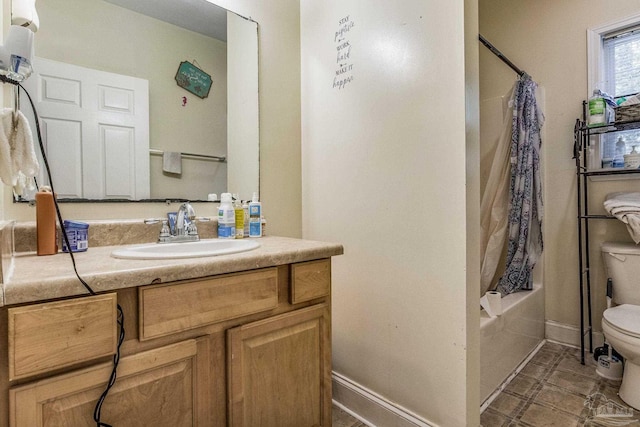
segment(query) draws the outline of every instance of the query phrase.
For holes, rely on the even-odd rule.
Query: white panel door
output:
[[[40,119],[45,147],[51,168],[55,188],[60,198],[115,199],[144,199],[150,197],[149,167],[149,124],[148,80],[106,72],[40,58],[34,58],[34,75],[23,84],[34,98]],[[31,114],[25,114],[31,119],[35,138],[35,123]]]
[[[52,170],[52,176],[57,194],[61,197],[79,198],[83,197],[82,185],[82,142],[81,138],[82,134],[82,122],[75,120],[63,120],[46,118],[41,120],[41,129],[43,134],[43,138],[47,141],[48,160]]]

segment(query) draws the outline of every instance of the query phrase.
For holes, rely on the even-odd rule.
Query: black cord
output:
[[[110,425],[100,421],[102,406],[110,390],[116,382],[117,372],[117,368],[120,358],[120,348],[125,338],[124,319],[124,315],[121,306],[117,303],[118,317],[117,322],[120,328],[120,332],[118,340],[117,351],[113,358],[113,368],[107,386],[99,398],[94,410],[94,420],[97,424],[97,427],[113,427]]]
[[[57,200],[55,194],[52,177],[45,150],[39,123],[39,118],[34,104],[30,95],[20,83],[13,83],[13,81],[6,81],[9,83],[16,84],[27,96],[34,114],[37,136],[51,190],[54,196],[53,198],[57,216],[61,231],[71,259],[74,271],[78,279],[81,283],[92,296],[97,294],[82,277],[78,273],[75,260],[67,234]],[[125,337],[124,320],[124,314],[121,306],[117,303],[117,324],[120,329],[119,337],[116,352],[113,358],[113,368],[107,385],[96,404],[93,417],[97,427],[113,427],[101,421],[101,412],[102,406],[110,390],[115,383],[117,375],[117,368],[120,358],[120,350]]]
[[[71,248],[66,232],[57,200],[55,196],[55,192],[49,164],[46,155],[39,123],[39,118],[34,104],[30,95],[22,85],[18,83],[18,85],[24,92],[27,96],[34,114],[37,136],[45,167],[51,190],[54,195],[53,199],[58,221],[61,228],[63,238],[68,248]],[[81,278],[77,270],[75,259],[73,252],[69,250],[69,255],[70,255],[75,273],[81,283],[91,295],[96,295],[95,291]]]

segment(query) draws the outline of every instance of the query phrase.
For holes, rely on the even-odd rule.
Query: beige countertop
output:
[[[90,247],[88,251],[75,253],[76,266],[79,274],[95,292],[109,291],[154,283],[162,283],[287,264],[325,258],[343,254],[343,246],[338,244],[271,236],[258,239],[262,246],[251,251],[227,255],[185,259],[155,260],[143,260],[117,259],[110,256],[112,251],[123,246],[112,246]],[[0,302],[0,306],[26,303],[86,294],[86,290],[76,277],[69,254],[63,253],[47,256],[38,256],[33,252],[20,252],[15,254],[3,285],[4,298]]]

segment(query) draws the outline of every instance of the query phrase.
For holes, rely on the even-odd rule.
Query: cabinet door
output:
[[[102,406],[102,421],[117,427],[136,426],[206,426],[211,424],[207,414],[208,389],[206,385],[209,381],[208,368],[209,345],[206,339],[186,341],[122,358],[118,367],[118,378]],[[94,407],[108,380],[112,367],[109,362],[97,366],[72,372],[10,389],[10,427],[35,427],[46,426],[83,427],[94,425],[93,418]]]
[[[296,427],[331,426],[331,372],[330,317],[328,305],[320,304],[228,330],[228,369],[229,425],[236,427]]]

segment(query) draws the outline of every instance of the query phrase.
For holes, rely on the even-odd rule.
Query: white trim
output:
[[[640,13],[620,20],[613,21],[599,26],[587,29],[587,59],[588,73],[587,77],[588,83],[586,99],[589,98],[604,74],[601,57],[602,49],[601,51],[602,37],[603,35],[623,28],[632,26],[640,23]]]
[[[436,427],[407,409],[388,400],[382,396],[369,389],[334,371],[332,374],[333,386],[334,404],[347,412],[367,425],[372,427],[392,425],[396,427]],[[370,419],[364,419],[362,416],[358,415],[356,411],[367,414]]]
[[[592,29],[587,29],[587,78],[588,82],[585,99],[591,97],[593,91],[601,80],[601,77],[604,73],[603,67],[601,43],[601,33],[598,32]]]
[[[545,323],[545,337],[547,340],[556,342],[565,345],[576,347],[580,348],[580,331],[578,327],[547,320]],[[604,335],[600,332],[592,332],[593,344],[593,349],[603,345],[604,341]],[[585,337],[585,346],[588,351],[588,337]]]
[[[375,427],[375,425],[361,416],[350,409],[341,403],[333,399],[332,404],[348,414],[354,418],[358,419],[358,420],[366,425],[371,427]]]

